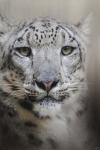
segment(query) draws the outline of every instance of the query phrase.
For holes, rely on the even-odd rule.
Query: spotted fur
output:
[[[86,125],[84,119],[84,115],[86,111],[86,98],[85,98],[87,89],[86,74],[86,60],[87,52],[86,52],[88,32],[87,31],[87,21],[77,26],[64,24],[56,21],[53,19],[39,18],[29,22],[15,26],[11,26],[6,24],[7,28],[2,25],[1,31],[2,33],[0,37],[0,98],[2,105],[12,110],[9,116],[13,121],[13,117],[15,118],[14,125],[18,135],[30,145],[32,145],[28,147],[44,149],[59,149],[59,150],[68,148],[68,150],[83,149],[83,146],[87,139],[87,134],[85,130]],[[71,47],[74,49],[69,55],[64,55],[60,52],[64,46]],[[51,89],[47,90],[47,85],[51,86],[50,85],[52,80]],[[1,24],[3,24],[4,22],[1,17]],[[3,33],[3,27],[7,29]]]

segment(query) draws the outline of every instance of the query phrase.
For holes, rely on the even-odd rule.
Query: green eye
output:
[[[28,57],[31,55],[31,48],[27,47],[18,47],[14,49],[23,56]]]
[[[62,55],[70,55],[73,51],[75,48],[76,47],[69,46],[65,46],[63,47],[62,47],[61,51]]]

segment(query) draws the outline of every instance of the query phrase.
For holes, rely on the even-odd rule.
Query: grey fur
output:
[[[1,102],[4,107],[11,108],[18,115],[15,118],[14,128],[13,132],[18,134],[22,141],[26,141],[27,149],[33,149],[40,146],[40,149],[51,149],[55,147],[60,150],[62,149],[75,150],[79,150],[84,149],[85,143],[88,138],[88,133],[86,129],[86,106],[86,100],[85,98],[87,90],[86,73],[86,56],[87,36],[88,32],[82,31],[84,24],[79,27],[72,25],[67,25],[63,23],[60,23],[52,19],[38,18],[31,22],[27,22],[22,25],[10,27],[10,30],[3,33],[0,38],[0,69],[0,80]],[[73,52],[66,56],[61,53],[62,47],[65,46],[74,47]],[[44,89],[44,83],[48,83],[46,82],[51,81],[53,82],[52,87],[49,92]],[[27,54],[27,49],[32,51],[27,56],[23,56]],[[22,51],[21,53],[21,48],[26,48],[26,52]],[[53,140],[49,140],[49,144],[47,139],[55,139]],[[31,142],[34,145],[30,145]],[[13,146],[10,145],[12,149]]]

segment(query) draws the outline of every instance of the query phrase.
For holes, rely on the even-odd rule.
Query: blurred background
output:
[[[93,108],[97,118],[99,118],[100,110],[100,89],[99,91],[100,85],[100,43],[100,0],[0,0],[0,13],[5,16],[9,18],[8,19],[15,23],[16,23],[25,19],[29,19],[34,18],[40,16],[47,16],[55,18],[60,21],[69,22],[75,24],[79,22],[80,20],[81,19],[87,17],[88,14],[92,12],[93,14],[93,19],[91,23],[91,28],[92,32],[91,33],[90,42],[88,50],[89,56],[88,73],[89,89],[89,93],[90,99],[92,102]]]

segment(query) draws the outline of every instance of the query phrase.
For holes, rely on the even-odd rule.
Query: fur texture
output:
[[[39,18],[29,22],[16,26],[12,26],[8,24],[1,17],[1,22],[0,29],[1,27],[0,42],[0,96],[1,106],[7,111],[2,111],[8,118],[4,120],[10,120],[10,125],[9,127],[11,132],[15,133],[22,142],[28,145],[23,148],[28,149],[60,149],[77,150],[86,149],[85,145],[88,138],[88,134],[86,125],[86,115],[87,103],[86,94],[87,90],[86,71],[86,64],[88,33],[89,35],[88,24],[88,20],[84,21],[84,24],[81,23],[76,26],[72,25],[69,25],[55,21],[54,19],[43,18]],[[8,121],[4,121],[6,125]],[[11,110],[10,114],[8,110]],[[10,149],[14,146],[9,145],[11,146]],[[25,144],[22,144],[23,147]]]

